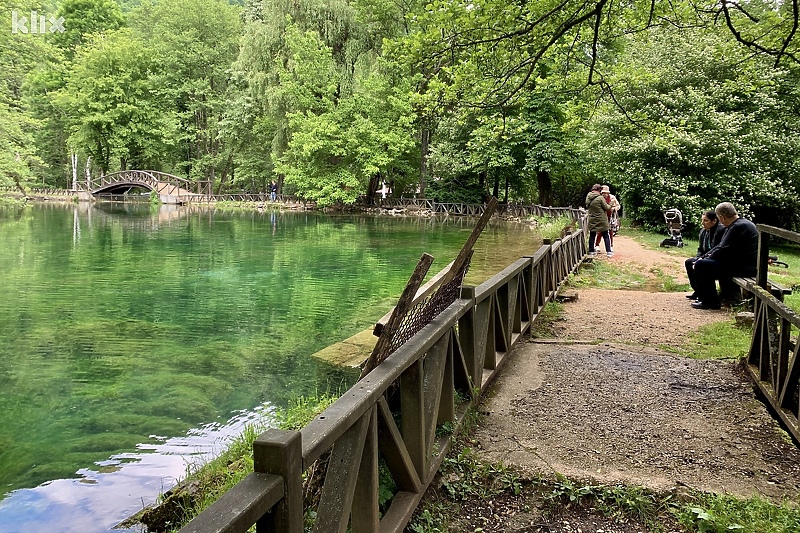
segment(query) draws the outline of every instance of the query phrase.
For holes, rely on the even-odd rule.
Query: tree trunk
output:
[[[77,171],[78,157],[77,153],[72,152],[71,156],[72,172],[72,190],[77,190]]]
[[[537,170],[537,181],[539,196],[538,204],[545,206],[553,206],[552,181],[549,172],[542,170]]]
[[[424,198],[428,179],[428,158],[430,139],[431,134],[426,124],[423,124],[421,134],[421,145],[420,168],[420,172],[419,193],[420,197]]]
[[[84,168],[87,190],[91,191],[91,156],[88,156],[86,161],[85,170]]]
[[[378,176],[374,176],[370,179],[366,193],[367,198],[366,199],[367,205],[375,205],[375,198],[378,187],[382,181],[382,180],[379,174]]]

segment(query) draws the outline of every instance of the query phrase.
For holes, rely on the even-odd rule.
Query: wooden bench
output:
[[[773,296],[781,301],[783,301],[785,295],[789,295],[793,292],[791,288],[785,287],[772,281],[768,281],[769,291]],[[750,293],[749,285],[757,285],[756,279],[752,277],[734,277],[733,282],[740,286],[743,293]]]

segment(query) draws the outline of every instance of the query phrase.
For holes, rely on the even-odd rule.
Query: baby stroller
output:
[[[663,240],[660,244],[661,247],[674,246],[679,248],[684,246],[681,233],[684,228],[684,225],[682,219],[682,213],[676,208],[672,208],[664,211],[664,218],[667,225],[669,238]]]

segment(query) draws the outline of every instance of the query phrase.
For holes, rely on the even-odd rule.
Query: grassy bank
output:
[[[299,397],[286,409],[276,411],[267,425],[267,421],[247,426],[241,435],[232,440],[224,452],[212,461],[199,465],[193,465],[188,468],[186,477],[174,488],[162,494],[155,506],[145,509],[121,525],[125,527],[132,527],[139,523],[147,525],[149,531],[164,531],[170,533],[176,532],[218,499],[226,492],[253,471],[253,441],[270,426],[288,430],[299,430],[336,400],[336,395],[323,395],[315,397]]]

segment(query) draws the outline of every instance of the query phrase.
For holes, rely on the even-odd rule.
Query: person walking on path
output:
[[[718,204],[715,210],[718,219],[725,227],[725,231],[719,244],[706,253],[694,263],[694,275],[697,300],[690,305],[697,309],[719,309],[721,305],[721,296],[728,299],[734,294],[736,289],[732,278],[737,276],[748,277],[755,276],[757,271],[758,233],[756,226],[750,221],[739,216],[734,206],[728,202]],[[715,280],[719,280],[720,294],[716,290]]]
[[[702,215],[701,222],[702,229],[699,234],[699,243],[696,256],[685,260],[685,268],[690,285],[694,289],[692,293],[686,296],[689,300],[697,300],[698,297],[695,285],[695,279],[694,264],[699,259],[720,243],[725,229],[719,222],[715,210],[708,210]]]
[[[618,227],[618,213],[620,208],[620,204],[616,197],[610,193],[610,189],[608,185],[603,185],[600,192],[606,201],[611,207],[611,210],[606,213],[609,220],[609,239],[611,247],[609,251],[614,252],[613,248],[615,231],[614,227]],[[598,233],[595,239],[595,249],[599,246],[602,235]]]
[[[596,249],[595,240],[598,234],[601,234],[604,241],[607,256],[612,258],[613,254],[611,246],[609,232],[609,218],[607,213],[613,209],[601,193],[603,185],[595,184],[587,195],[585,202],[588,216],[589,244],[589,257],[596,256],[595,247]]]

